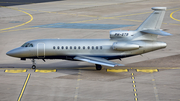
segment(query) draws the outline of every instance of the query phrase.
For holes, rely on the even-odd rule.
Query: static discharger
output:
[[[128,72],[128,69],[107,69],[107,72],[113,72],[117,73],[124,72]]]
[[[4,72],[9,73],[18,73],[27,72],[27,70],[25,69],[19,69],[15,70],[17,69],[13,70],[7,70],[9,69],[5,70]]]
[[[56,72],[56,69],[48,70],[42,70],[36,69],[35,72],[45,73]]]
[[[157,69],[136,69],[137,72],[143,72],[148,73],[159,72],[159,70]]]

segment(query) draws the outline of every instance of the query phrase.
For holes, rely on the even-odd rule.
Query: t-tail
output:
[[[160,27],[161,27],[164,16],[165,15],[166,7],[154,7],[151,9],[155,11],[136,29],[140,31],[142,30],[151,29],[153,30],[160,29]]]
[[[162,24],[166,9],[166,7],[153,7],[152,10],[154,10],[146,20],[134,31],[126,31],[116,30],[110,31],[110,38],[112,39],[121,40],[119,39],[128,40],[150,40],[154,41],[152,40],[157,40],[157,36],[159,35],[166,36],[172,35],[171,34],[164,31],[160,29]]]
[[[136,30],[136,31],[140,32],[137,34],[141,34],[137,36],[140,38],[135,37],[137,38],[134,39],[142,39],[155,40],[157,39],[157,35],[167,36],[171,35],[171,34],[161,30],[161,28],[160,30],[162,24],[166,9],[166,7],[154,7],[151,9],[155,11],[152,13],[151,14]]]

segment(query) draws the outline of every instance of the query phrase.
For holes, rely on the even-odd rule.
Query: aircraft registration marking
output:
[[[27,70],[25,69],[18,69],[12,70],[14,69],[8,70],[10,69],[7,69],[3,72],[10,73],[20,73],[27,72]]]
[[[114,37],[115,36],[128,36],[130,34],[128,33],[115,33]]]

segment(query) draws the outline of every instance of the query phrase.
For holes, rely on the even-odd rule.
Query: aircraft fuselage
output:
[[[24,59],[26,58],[35,59],[61,59],[74,60],[73,58],[78,55],[89,56],[105,58],[109,60],[112,59],[118,59],[127,57],[141,54],[159,49],[164,48],[166,47],[166,43],[157,41],[126,41],[126,43],[133,44],[140,46],[138,49],[131,50],[127,51],[124,51],[113,49],[113,43],[114,45],[117,41],[118,40],[106,39],[41,39],[37,40],[34,40],[24,43],[29,45],[20,47],[12,50],[7,53],[7,55]],[[124,41],[118,41],[118,43],[124,43]],[[126,47],[129,45],[128,44],[124,46]],[[32,45],[31,47],[30,45],[31,43]]]

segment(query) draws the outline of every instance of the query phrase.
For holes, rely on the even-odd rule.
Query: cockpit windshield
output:
[[[25,43],[20,47],[33,47],[33,44],[31,43]]]

